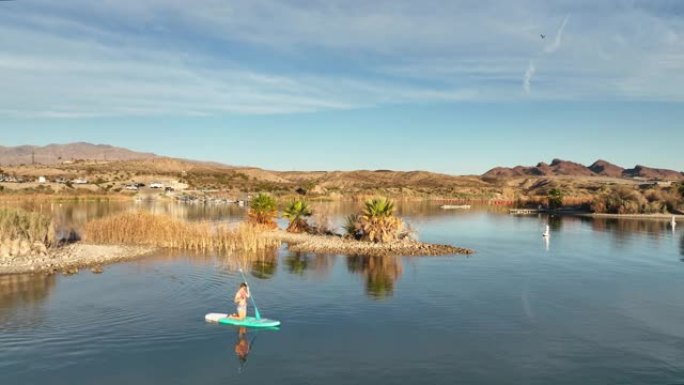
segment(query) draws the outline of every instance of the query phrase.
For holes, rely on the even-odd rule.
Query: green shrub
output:
[[[248,220],[252,223],[266,226],[267,227],[275,228],[276,226],[275,219],[277,215],[276,200],[268,194],[260,193],[250,202],[250,207],[248,213]]]
[[[283,212],[283,216],[289,220],[289,224],[286,231],[295,233],[302,232],[307,232],[310,227],[305,218],[310,217],[313,213],[306,201],[300,200],[293,200]]]
[[[557,209],[562,207],[563,205],[563,200],[564,196],[563,192],[559,189],[558,188],[554,188],[549,191],[548,196],[548,204],[550,209]]]

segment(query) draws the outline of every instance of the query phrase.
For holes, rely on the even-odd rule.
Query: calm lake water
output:
[[[665,221],[522,217],[484,210],[444,211],[430,205],[403,207],[401,212],[417,229],[421,240],[474,248],[478,253],[471,256],[392,258],[367,258],[305,254],[293,255],[282,249],[253,258],[245,266],[261,315],[283,321],[280,330],[241,333],[237,328],[205,323],[204,313],[232,311],[231,298],[241,278],[235,270],[241,263],[231,256],[167,253],[140,261],[107,266],[101,276],[85,272],[75,276],[0,276],[0,380],[2,384],[332,384],[684,384],[684,223],[673,232]],[[190,219],[237,220],[244,214],[237,208],[147,207]],[[123,204],[98,206],[57,207],[66,222],[76,222],[130,208]],[[351,208],[347,206],[329,206],[330,215],[336,221]],[[548,244],[540,237],[547,223],[552,227]]]

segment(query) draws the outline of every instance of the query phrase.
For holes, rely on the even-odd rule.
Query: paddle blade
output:
[[[255,317],[257,320],[261,319],[260,312],[259,314],[258,308],[255,307]]]

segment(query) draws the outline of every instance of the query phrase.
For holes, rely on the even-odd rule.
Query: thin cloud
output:
[[[561,45],[563,32],[567,24],[569,19],[569,14],[563,20],[555,35],[553,42],[544,48],[544,52],[549,54],[555,52],[559,49]]]
[[[529,94],[531,89],[531,81],[536,71],[536,69],[533,61],[530,61],[524,75],[523,82],[523,88],[526,94]]]

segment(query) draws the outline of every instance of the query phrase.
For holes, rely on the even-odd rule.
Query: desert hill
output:
[[[156,157],[156,154],[137,152],[123,148],[102,144],[94,144],[83,142],[78,143],[60,144],[51,144],[44,146],[36,146],[26,145],[14,147],[8,147],[0,146],[0,165],[7,166],[26,164],[41,164],[45,165],[56,164],[79,160],[89,160],[108,161],[142,159],[148,159]]]
[[[633,168],[627,169],[603,160],[598,160],[589,166],[566,160],[554,159],[549,163],[541,162],[534,166],[496,167],[481,176],[459,176],[423,171],[366,170],[344,171],[275,171],[252,167],[239,167],[215,163],[166,157],[110,146],[85,143],[75,143],[63,145],[0,147],[1,170],[8,178],[4,187],[11,190],[28,188],[43,175],[48,181],[86,179],[94,191],[119,192],[130,184],[160,182],[175,186],[181,185],[198,192],[228,192],[234,194],[264,191],[281,195],[302,194],[317,196],[358,197],[381,194],[411,198],[443,197],[465,199],[496,199],[510,201],[527,196],[544,196],[551,188],[561,188],[570,196],[586,198],[596,194],[607,185],[623,184],[637,186],[648,180],[684,181],[684,176],[681,172],[638,165]],[[11,183],[20,180],[26,184]],[[55,184],[54,188],[62,188]]]
[[[534,166],[497,167],[490,170],[482,175],[483,179],[487,180],[500,179],[509,179],[530,176],[557,176],[584,177],[599,176],[617,178],[640,178],[650,180],[684,181],[684,173],[677,171],[665,169],[652,168],[640,165],[630,169],[626,169],[611,163],[604,160],[598,160],[588,167],[578,163],[559,159],[555,159],[549,164],[541,162]]]

